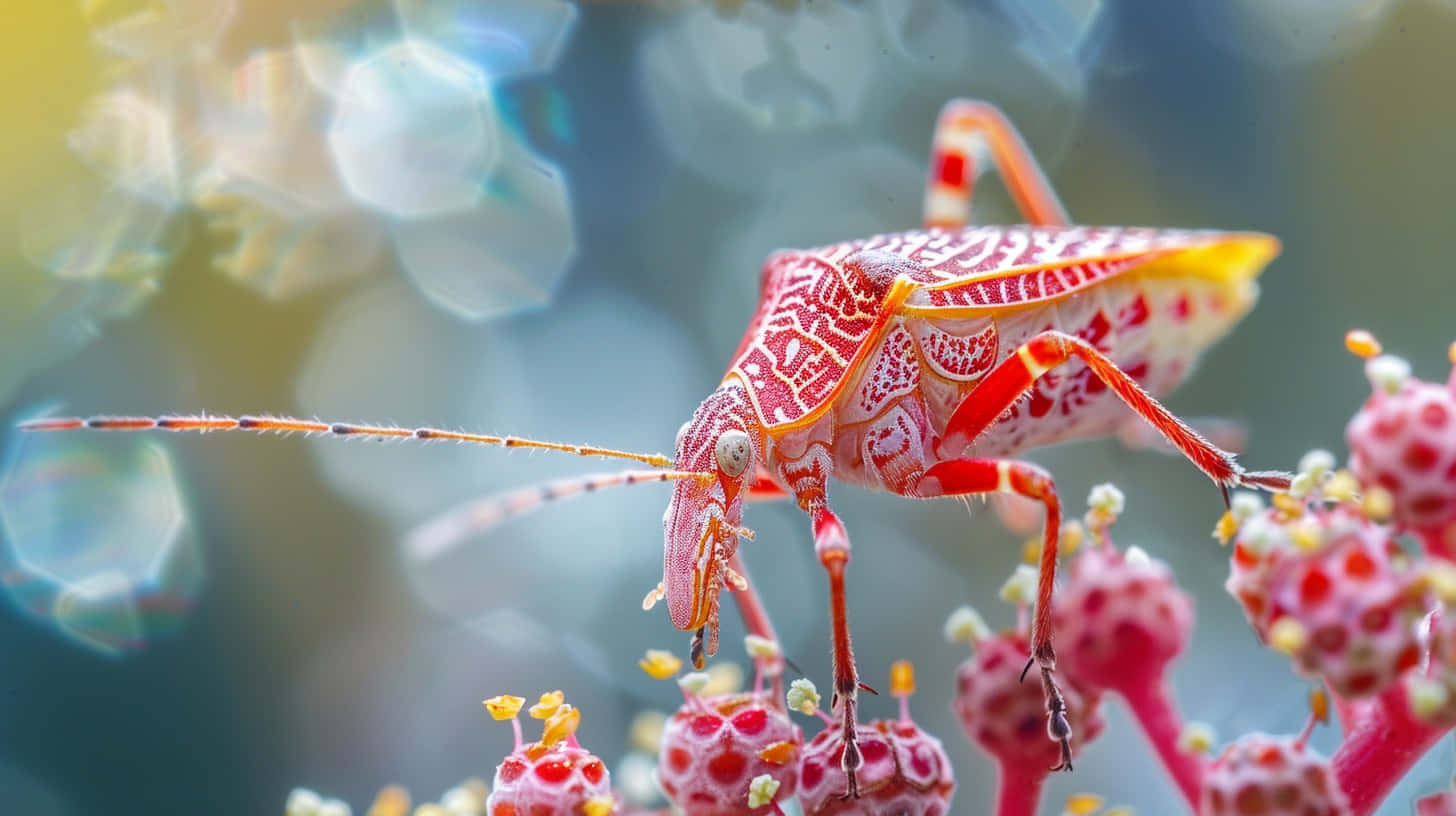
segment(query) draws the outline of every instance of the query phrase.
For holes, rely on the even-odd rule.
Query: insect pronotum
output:
[[[1029,664],[1039,666],[1047,702],[1049,734],[1061,744],[1061,768],[1070,769],[1070,732],[1057,683],[1050,620],[1061,512],[1053,480],[1041,467],[1009,457],[1029,448],[1116,431],[1130,407],[1219,486],[1288,487],[1287,474],[1248,471],[1155,401],[1188,374],[1196,357],[1254,305],[1257,275],[1279,250],[1278,240],[1265,234],[1074,226],[1014,127],[997,109],[983,102],[959,100],[947,104],[936,125],[923,228],[771,255],[762,269],[760,304],[722,382],[679,430],[674,457],[418,427],[413,429],[271,417],[196,416],[48,418],[22,423],[24,430],[241,430],[456,441],[632,460],[651,467],[561,481],[469,505],[415,531],[408,546],[426,558],[472,532],[555,499],[619,484],[675,482],[664,521],[664,573],[643,607],[665,598],[673,625],[693,632],[691,656],[697,666],[717,648],[720,590],[733,588],[749,632],[774,637],[737,553],[744,502],[792,497],[809,517],[816,552],[829,580],[836,711],[843,725],[849,796],[857,796],[856,703],[859,681],[851,644],[844,579],[851,554],[850,537],[829,503],[829,477],[916,498],[1011,492],[1040,502],[1046,511]],[[1028,224],[1008,227],[969,226],[973,182],[990,157]]]

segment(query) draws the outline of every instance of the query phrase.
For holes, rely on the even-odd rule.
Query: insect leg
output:
[[[977,100],[957,99],[946,104],[938,119],[932,145],[931,171],[926,192],[924,218],[926,227],[958,227],[970,222],[973,187],[979,169],[976,159],[988,152],[993,163],[1002,176],[1008,190],[1027,222],[1034,225],[1063,226],[1069,223],[1069,217],[1038,163],[1014,126],[1000,110],[989,103]]]
[[[1215,446],[1170,412],[1139,386],[1135,380],[1094,347],[1080,338],[1057,331],[1046,331],[1032,337],[987,374],[964,399],[950,418],[940,446],[941,454],[954,456],[965,450],[976,437],[988,428],[1047,372],[1075,358],[1086,364],[1093,374],[1224,490],[1237,485],[1283,490],[1289,486],[1289,475],[1284,473],[1245,471],[1235,460],[1233,455]]]
[[[1037,594],[1031,634],[1031,658],[1022,674],[1023,679],[1033,663],[1039,667],[1045,695],[1048,718],[1048,734],[1061,745],[1061,762],[1054,770],[1071,770],[1070,739],[1072,735],[1066,716],[1065,701],[1053,677],[1055,661],[1051,629],[1051,608],[1057,563],[1058,539],[1061,522],[1060,505],[1052,478],[1047,472],[1033,464],[1009,460],[967,458],[943,461],[932,466],[910,490],[910,495],[923,498],[991,493],[1011,493],[1035,500],[1043,504],[1045,512]]]
[[[859,795],[857,772],[864,762],[857,744],[857,693],[860,686],[848,626],[844,579],[845,568],[850,558],[850,542],[841,520],[820,500],[808,507],[811,516],[816,552],[828,575],[830,588],[833,666],[834,670],[834,702],[842,719],[844,750],[840,764],[847,776],[847,789],[843,797],[857,799]]]

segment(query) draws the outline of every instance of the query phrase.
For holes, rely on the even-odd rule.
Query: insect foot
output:
[[[1253,495],[1241,496],[1236,516],[1244,516],[1235,539],[1226,589],[1238,600],[1255,631],[1267,645],[1293,658],[1295,670],[1306,677],[1322,679],[1338,697],[1356,699],[1378,695],[1421,661],[1422,651],[1415,624],[1429,612],[1422,573],[1405,557],[1389,529],[1371,522],[1351,496],[1348,474],[1328,472],[1333,458],[1319,451],[1307,457],[1296,480],[1307,495],[1278,495],[1272,508],[1260,509],[1261,501]]]
[[[1049,773],[1066,768],[1081,749],[1100,734],[1104,725],[1098,706],[1100,695],[1080,689],[1073,680],[1062,690],[1020,681],[1018,672],[1031,656],[1027,641],[1027,604],[1036,582],[1035,570],[1021,566],[1001,594],[1019,607],[1017,628],[994,634],[975,610],[964,606],[952,613],[946,625],[947,640],[968,642],[975,652],[957,670],[957,693],[953,707],[968,737],[990,755],[998,765],[997,816],[1029,816],[1037,812],[1043,782]]]
[[[848,781],[842,767],[842,755],[847,745],[840,725],[818,709],[813,684],[801,679],[789,694],[789,705],[800,712],[818,714],[827,726],[804,747],[800,776],[799,801],[806,816],[939,816],[949,813],[955,784],[952,766],[940,740],[921,729],[909,716],[908,699],[915,689],[912,664],[902,661],[892,667],[890,692],[900,700],[899,719],[875,721],[859,724],[855,735],[861,759],[858,769],[858,799],[843,797]]]
[[[512,721],[515,737],[515,749],[498,765],[486,807],[487,816],[608,816],[616,807],[606,766],[601,760],[578,744],[575,735],[580,719],[580,711],[565,703],[561,691],[541,695],[539,702],[528,710],[531,717],[544,721],[542,740],[523,744],[517,714],[525,701],[520,697],[498,696],[484,702],[494,719]]]
[[[1380,490],[1389,496],[1391,521],[1422,538],[1429,554],[1456,560],[1456,368],[1446,384],[1422,382],[1411,375],[1411,365],[1400,357],[1379,354],[1379,345],[1365,332],[1351,332],[1346,341],[1354,352],[1367,357],[1365,372],[1372,385],[1372,395],[1349,422],[1345,435],[1351,451],[1350,469],[1366,491]],[[1456,366],[1456,343],[1449,352]]]
[[[1109,531],[1126,504],[1122,494],[1114,485],[1106,484],[1092,488],[1084,524],[1070,522],[1062,533],[1063,551],[1073,550],[1090,533],[1092,540],[1071,562],[1067,580],[1053,600],[1053,628],[1062,645],[1058,668],[1082,692],[1111,692],[1123,698],[1187,799],[1196,802],[1202,769],[1198,760],[1177,746],[1182,727],[1166,676],[1167,669],[1190,642],[1194,617],[1191,599],[1178,586],[1172,571],[1165,562],[1153,560],[1139,547],[1117,550]]]
[[[1306,747],[1304,736],[1292,738],[1255,733],[1247,735],[1226,747],[1209,766],[1205,779],[1200,813],[1204,816],[1246,816],[1251,813],[1266,816],[1303,816],[1308,813],[1326,816],[1349,816],[1355,812],[1335,782],[1330,761]]]
[[[680,680],[685,703],[666,721],[659,747],[657,778],[662,791],[687,816],[729,816],[776,813],[775,797],[793,795],[798,785],[802,732],[790,721],[783,699],[764,692],[762,672],[758,673],[753,692],[702,695],[708,676],[704,674],[688,674]],[[756,648],[765,648],[761,639]]]

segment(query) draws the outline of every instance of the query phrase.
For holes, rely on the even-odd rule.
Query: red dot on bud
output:
[[[740,733],[751,736],[756,735],[762,731],[767,724],[767,711],[756,708],[744,711],[732,718],[731,723]]]
[[[558,760],[539,763],[535,768],[535,773],[540,780],[553,784],[560,784],[570,777],[571,767],[569,762]]]
[[[1376,574],[1377,566],[1368,554],[1360,550],[1351,551],[1346,557],[1344,564],[1344,571],[1350,577],[1360,579],[1367,579],[1372,577]]]
[[[1326,599],[1332,587],[1332,583],[1322,570],[1313,567],[1305,575],[1300,584],[1299,592],[1302,602],[1311,605],[1317,605]]]
[[[526,764],[517,759],[511,758],[507,758],[502,764],[500,772],[501,778],[506,782],[513,782],[517,779],[525,772],[527,768]]]
[[[714,780],[724,785],[733,784],[741,778],[747,766],[747,759],[741,754],[729,751],[714,758],[707,764],[707,771]]]
[[[693,718],[691,725],[691,729],[696,737],[707,737],[712,735],[720,729],[724,721],[715,715],[707,714],[702,714]]]
[[[1404,450],[1403,461],[1406,467],[1417,472],[1428,470],[1435,466],[1439,457],[1439,453],[1429,445],[1422,442],[1413,442]]]
[[[580,770],[584,778],[590,783],[594,785],[599,784],[605,774],[605,768],[602,762],[598,760],[594,760],[582,766]]]
[[[1438,403],[1429,403],[1421,409],[1420,414],[1421,421],[1428,426],[1434,429],[1439,429],[1443,427],[1448,420],[1449,416],[1448,412],[1444,406]]]

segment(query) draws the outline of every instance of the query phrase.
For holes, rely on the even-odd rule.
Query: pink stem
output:
[[[1199,812],[1204,763],[1203,756],[1181,750],[1178,744],[1184,728],[1182,719],[1161,675],[1155,675],[1139,682],[1131,682],[1124,688],[1114,690],[1123,696],[1148,740],[1156,751],[1165,768],[1195,813]]]
[[[1403,685],[1396,685],[1385,692],[1365,710],[1349,730],[1332,760],[1336,780],[1348,799],[1354,816],[1370,816],[1412,765],[1449,731],[1449,727],[1433,726],[1418,720],[1409,709]]]
[[[729,567],[739,573],[748,583],[746,588],[733,593],[746,630],[750,633],[774,642],[782,651],[782,645],[778,640],[767,612],[754,588],[745,563],[740,553],[735,552],[729,559]],[[769,673],[772,679],[772,699],[777,700],[782,705],[784,701],[783,676],[783,660],[781,656],[770,669]]]
[[[1041,768],[1028,769],[1020,765],[1001,762],[999,766],[997,796],[995,816],[1036,816],[1040,802],[1043,784],[1047,771]]]

